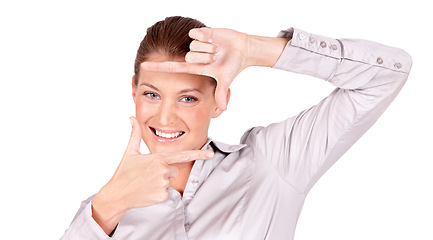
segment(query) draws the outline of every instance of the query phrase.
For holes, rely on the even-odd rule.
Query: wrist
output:
[[[115,203],[114,199],[108,197],[105,193],[104,188],[102,188],[95,197],[92,201],[91,205],[92,209],[92,217],[104,231],[107,235],[111,234],[119,222],[122,217],[126,212],[127,210],[123,209],[120,205]]]
[[[290,39],[284,38],[264,37],[262,36],[248,35],[247,46],[248,44],[247,51],[247,66],[259,66],[270,67],[274,66],[277,61],[281,55],[285,47]]]

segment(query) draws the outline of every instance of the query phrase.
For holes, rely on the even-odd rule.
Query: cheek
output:
[[[147,118],[152,115],[152,109],[150,105],[149,107],[147,103],[146,105],[143,101],[137,100],[135,105],[136,117],[138,121],[139,122],[141,123],[146,121]]]
[[[183,119],[187,119],[188,121],[189,128],[192,130],[196,130],[205,131],[207,132],[211,118],[211,114],[207,108],[195,108],[185,111],[185,115]]]

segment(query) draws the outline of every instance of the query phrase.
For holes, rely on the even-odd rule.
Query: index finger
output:
[[[142,62],[140,65],[141,69],[145,71],[163,72],[174,73],[187,73],[207,76],[215,78],[217,77],[210,74],[205,72],[205,68],[206,64],[191,63],[183,62],[179,62],[167,61],[165,62]]]
[[[189,162],[197,160],[203,160],[212,159],[215,155],[213,151],[207,150],[191,150],[187,151],[169,153],[164,153],[164,157],[163,161],[167,163],[168,164],[180,163]]]
[[[201,75],[202,71],[201,66],[198,64],[194,64],[183,62],[177,62],[168,61],[164,62],[142,62],[140,65],[141,69],[147,71],[161,72],[176,73],[186,73],[197,74]]]

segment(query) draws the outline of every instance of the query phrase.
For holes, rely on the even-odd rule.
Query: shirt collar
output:
[[[202,149],[209,149],[209,151],[213,147],[217,148],[220,151],[226,153],[232,153],[238,151],[239,151],[247,145],[245,144],[240,144],[232,145],[219,142],[214,140],[210,138],[208,138],[208,140],[206,144],[204,145]]]

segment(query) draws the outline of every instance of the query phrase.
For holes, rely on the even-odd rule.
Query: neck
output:
[[[194,160],[193,162],[171,164],[171,166],[174,166],[178,168],[179,172],[178,176],[175,178],[171,178],[171,187],[175,189],[176,189],[182,196],[185,189],[190,173],[194,164]]]

